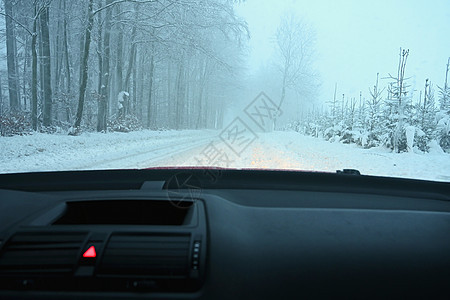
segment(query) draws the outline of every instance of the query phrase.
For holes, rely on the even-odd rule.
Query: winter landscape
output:
[[[419,1],[399,1],[393,4],[386,0],[370,5],[351,0],[338,5],[334,2],[282,1],[185,0],[181,1],[109,0],[47,0],[27,1],[3,0],[0,14],[0,173],[109,169],[137,169],[161,167],[202,167],[283,169],[331,172],[342,169],[356,169],[366,175],[401,177],[450,182],[450,41],[445,37],[450,30],[450,5],[444,0],[436,0],[429,6]]]

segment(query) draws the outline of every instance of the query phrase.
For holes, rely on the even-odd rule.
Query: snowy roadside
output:
[[[320,139],[302,135],[296,132],[274,132],[272,133],[259,133],[258,139],[254,142],[239,156],[234,155],[231,150],[227,150],[227,154],[232,159],[231,163],[220,163],[215,165],[219,167],[242,168],[283,169],[290,169],[315,171],[336,172],[336,170],[348,168],[358,169],[362,174],[369,175],[412,178],[450,182],[450,155],[443,153],[428,153],[424,154],[410,153],[394,154],[383,148],[362,149],[354,144],[333,143]],[[182,155],[158,162],[160,166],[168,165],[195,166],[199,163],[194,158],[200,154],[187,152]],[[228,149],[220,140],[216,138],[217,148]]]
[[[162,158],[172,153],[182,152],[204,143],[217,133],[211,130],[165,131],[156,131],[145,130],[129,133],[111,133],[107,134],[97,133],[85,133],[79,136],[74,136],[38,133],[25,136],[0,137],[0,173],[51,171],[97,169],[138,168],[149,167],[153,165],[142,165],[143,160],[148,163],[157,158]]]

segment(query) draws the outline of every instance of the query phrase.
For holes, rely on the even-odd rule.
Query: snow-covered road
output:
[[[26,136],[0,137],[0,173],[50,171],[75,170],[145,168],[158,165],[154,161],[202,146],[214,137],[217,133],[213,131],[204,130],[200,132],[192,130],[188,131],[151,131],[145,130],[137,132],[101,134],[103,133],[86,133],[80,136],[36,134]]]
[[[360,170],[362,174],[416,178],[450,182],[450,155],[442,153],[430,153],[426,154],[410,153],[395,154],[381,148],[362,149],[354,145],[346,145],[339,143],[330,143],[324,140],[301,135],[295,132],[257,133],[257,137],[238,155],[219,138],[220,132],[208,130],[192,131],[143,131],[127,133],[88,133],[78,136],[36,134],[28,136],[0,137],[0,173],[63,170],[109,169],[142,168],[172,166],[195,166],[212,165],[222,167],[247,168],[294,169],[334,172],[339,169],[352,168]]]
[[[363,174],[369,175],[403,177],[450,182],[450,155],[443,153],[429,153],[425,154],[411,153],[396,154],[382,148],[363,149],[353,144],[331,143],[324,140],[302,135],[295,132],[275,132],[271,133],[258,133],[258,138],[252,143],[238,156],[218,137],[214,140],[215,149],[219,149],[226,153],[229,158],[213,164],[218,167],[247,168],[290,169],[335,172],[340,169],[357,169]],[[206,145],[203,149],[181,153],[166,160],[157,161],[159,166],[171,166],[175,165],[190,166],[199,166],[199,159],[206,156],[202,153],[207,152],[210,156],[213,151]]]

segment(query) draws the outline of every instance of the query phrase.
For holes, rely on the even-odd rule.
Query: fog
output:
[[[348,103],[358,101],[361,110],[370,97],[369,90],[375,85],[378,72],[380,90],[385,88],[383,99],[388,98],[387,87],[393,81],[382,78],[397,75],[400,48],[410,50],[406,66],[407,92],[411,106],[422,101],[420,94],[428,77],[432,93],[444,84],[445,68],[450,52],[450,2],[446,0],[427,1],[360,1],[356,0],[336,1],[265,0],[157,1],[69,0],[32,2],[5,0],[1,9],[0,35],[0,116],[6,116],[5,124],[15,123],[14,128],[3,129],[2,136],[30,130],[39,131],[71,130],[73,134],[83,131],[133,130],[141,128],[160,129],[221,129],[237,116],[244,115],[244,110],[260,92],[265,92],[281,112],[276,123],[278,129],[321,113],[317,118],[326,117],[335,94],[345,107]],[[25,122],[16,124],[17,118]]]
[[[270,64],[274,54],[275,44],[274,37],[281,18],[286,11],[294,12],[313,27],[316,33],[316,55],[315,66],[320,76],[320,84],[319,93],[316,98],[319,104],[332,99],[336,82],[338,86],[338,96],[358,97],[361,90],[363,98],[368,96],[368,89],[375,84],[376,74],[380,72],[380,78],[386,77],[390,73],[395,76],[397,69],[399,47],[411,49],[405,74],[411,78],[410,82],[413,90],[422,89],[426,78],[430,79],[433,84],[443,85],[445,73],[445,65],[450,54],[450,40],[448,36],[450,29],[450,2],[446,0],[429,1],[407,0],[393,1],[389,0],[367,1],[352,0],[338,1],[319,0],[315,1],[283,0],[248,0],[236,6],[237,13],[245,19],[248,24],[251,36],[249,43],[249,54],[246,64],[248,76],[257,76],[261,66]],[[274,98],[280,94],[273,94]]]

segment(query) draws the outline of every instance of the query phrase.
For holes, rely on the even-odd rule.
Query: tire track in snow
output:
[[[78,167],[79,170],[100,169],[132,169],[147,168],[159,165],[152,165],[156,162],[165,158],[173,156],[182,153],[191,151],[193,149],[204,145],[212,139],[211,135],[206,137],[200,138],[192,141],[192,137],[187,137],[176,141],[172,143],[164,144],[164,146],[148,149],[112,159],[108,159]]]

